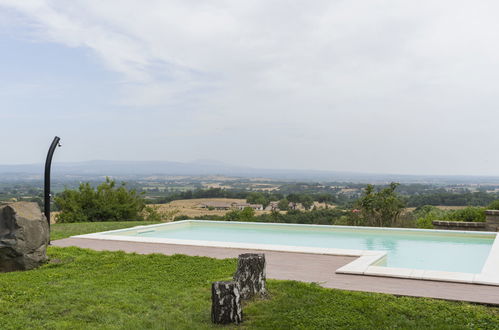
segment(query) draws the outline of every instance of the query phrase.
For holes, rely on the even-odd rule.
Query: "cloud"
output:
[[[432,141],[441,141],[442,134],[458,134],[473,122],[482,130],[490,128],[490,122],[477,122],[478,118],[490,116],[499,119],[496,113],[499,70],[497,65],[499,22],[494,15],[499,6],[497,2],[439,1],[354,0],[350,1],[206,1],[184,0],[171,1],[23,0],[0,0],[0,5],[23,16],[37,38],[71,47],[83,47],[91,50],[107,69],[121,74],[121,93],[115,104],[137,107],[167,107],[191,113],[188,123],[178,124],[201,134],[215,131],[211,144],[219,132],[222,141],[229,134],[238,134],[237,143],[248,143],[256,133],[260,144],[271,141],[274,147],[261,147],[267,157],[280,148],[288,154],[298,146],[305,156],[295,160],[296,167],[310,167],[317,157],[313,154],[328,148],[333,153],[343,153],[351,158],[347,161],[328,156],[318,167],[348,169],[362,160],[355,151],[362,150],[375,157],[376,151],[388,158],[373,167],[374,171],[395,171],[409,161],[414,162],[428,149],[437,152]],[[399,147],[417,150],[415,156],[408,155],[406,163],[391,154]],[[436,156],[442,164],[448,164],[449,154],[444,151],[444,156]],[[368,142],[377,144],[375,148],[365,147]],[[451,127],[441,127],[444,122],[453,123]],[[454,154],[460,147],[452,146]],[[427,134],[420,135],[422,126]],[[472,108],[476,115],[468,115]],[[418,171],[414,165],[410,170]]]

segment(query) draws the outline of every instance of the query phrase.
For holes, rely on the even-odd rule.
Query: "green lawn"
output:
[[[191,329],[218,328],[210,324],[210,285],[212,281],[229,279],[236,268],[236,259],[219,260],[202,257],[127,254],[120,252],[99,252],[76,248],[64,248],[50,247],[49,252],[52,262],[32,271],[0,274],[0,329],[19,329],[23,328],[48,329]],[[390,295],[333,290],[299,282],[268,280],[270,299],[249,302],[244,307],[244,323],[237,328],[300,329],[317,328],[321,329],[342,328],[360,329],[405,328],[460,329],[465,328],[488,329],[499,329],[499,308],[419,298],[397,297]],[[64,225],[54,225],[53,229],[59,236],[77,234],[77,225],[71,228]],[[99,230],[110,229],[107,224],[92,224]],[[82,224],[83,232],[89,230],[88,224]]]
[[[136,221],[122,221],[120,222],[97,222],[75,223],[65,223],[55,224],[51,225],[51,240],[55,240],[69,237],[75,235],[79,235],[98,232],[119,229],[137,226],[142,225],[148,225],[157,223],[158,222]]]

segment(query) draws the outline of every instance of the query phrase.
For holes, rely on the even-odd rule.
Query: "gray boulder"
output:
[[[49,228],[45,217],[36,203],[30,202],[16,202],[0,205],[0,272],[7,272],[21,270],[27,270],[35,268],[47,261],[46,251],[49,240]]]

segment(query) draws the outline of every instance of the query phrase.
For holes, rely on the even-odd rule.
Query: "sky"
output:
[[[54,161],[117,160],[145,160],[188,161],[209,159],[231,164],[263,168],[308,169],[373,173],[499,175],[499,26],[497,1],[423,0],[319,0],[313,1],[275,0],[234,1],[154,0],[71,0],[0,0],[0,164],[42,163],[53,136],[60,136],[63,147],[57,151]]]

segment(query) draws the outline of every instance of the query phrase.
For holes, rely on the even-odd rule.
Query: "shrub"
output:
[[[266,197],[263,193],[259,192],[251,192],[247,195],[246,200],[246,202],[252,204],[262,204],[264,208],[268,206],[270,201]]]
[[[289,209],[289,201],[287,199],[283,199],[278,202],[278,206],[279,210],[285,211]]]
[[[425,205],[417,208],[412,212],[413,216],[417,219],[415,224],[417,228],[430,229],[434,228],[433,224],[433,220],[444,220],[446,216],[446,211],[443,210],[431,205]]]
[[[246,207],[242,210],[233,210],[225,214],[224,219],[228,221],[254,221],[254,219],[255,211],[250,207]]]
[[[481,222],[485,221],[485,216],[484,209],[479,207],[467,207],[463,209],[446,211],[430,205],[427,205],[419,207],[413,211],[413,214],[416,219],[416,226],[419,228],[433,228],[432,221],[435,220],[457,221],[476,222]]]
[[[192,219],[193,218],[186,215],[179,215],[175,217],[174,220],[175,221],[179,221]]]
[[[334,225],[342,225],[346,226],[347,225],[351,225],[350,220],[351,219],[347,216],[345,215],[338,218],[334,221]]]
[[[428,217],[432,219],[433,220],[443,220],[445,217],[446,213],[447,212],[435,206],[431,205],[425,205],[423,206],[417,207],[413,212],[414,217],[418,219]]]
[[[456,221],[479,222],[484,222],[486,217],[484,208],[476,207],[468,207],[463,209],[457,210],[453,210],[447,213],[445,220],[452,221]]]
[[[392,182],[387,188],[377,189],[372,185],[368,184],[364,190],[363,195],[355,202],[355,209],[359,209],[359,219],[362,225],[375,226],[383,227],[384,226],[392,226],[396,223],[398,218],[401,214],[405,206],[405,202],[395,191],[399,184]]]
[[[141,213],[145,206],[144,199],[134,190],[128,190],[123,183],[117,188],[115,181],[107,178],[105,182],[101,184],[95,189],[88,183],[81,183],[78,190],[65,190],[55,198],[55,204],[61,212],[57,217],[57,222],[85,222],[142,220]]]
[[[422,217],[417,219],[416,222],[416,226],[417,228],[428,229],[432,229],[434,228],[433,221],[435,219],[431,219],[433,218],[426,216],[428,217]]]
[[[255,221],[265,222],[286,223],[314,224],[325,224],[330,225],[335,223],[335,221],[345,214],[344,210],[340,209],[324,209],[320,208],[309,211],[291,210],[286,213],[282,213],[275,211],[269,214],[263,214],[256,217]]]
[[[499,200],[496,200],[494,201],[487,206],[487,209],[492,210],[499,210]]]
[[[165,222],[172,221],[175,219],[175,215],[180,212],[177,209],[165,210],[160,209],[160,207],[156,205],[151,205],[153,206],[146,206],[144,209],[143,213],[143,217],[145,221],[156,222]]]

